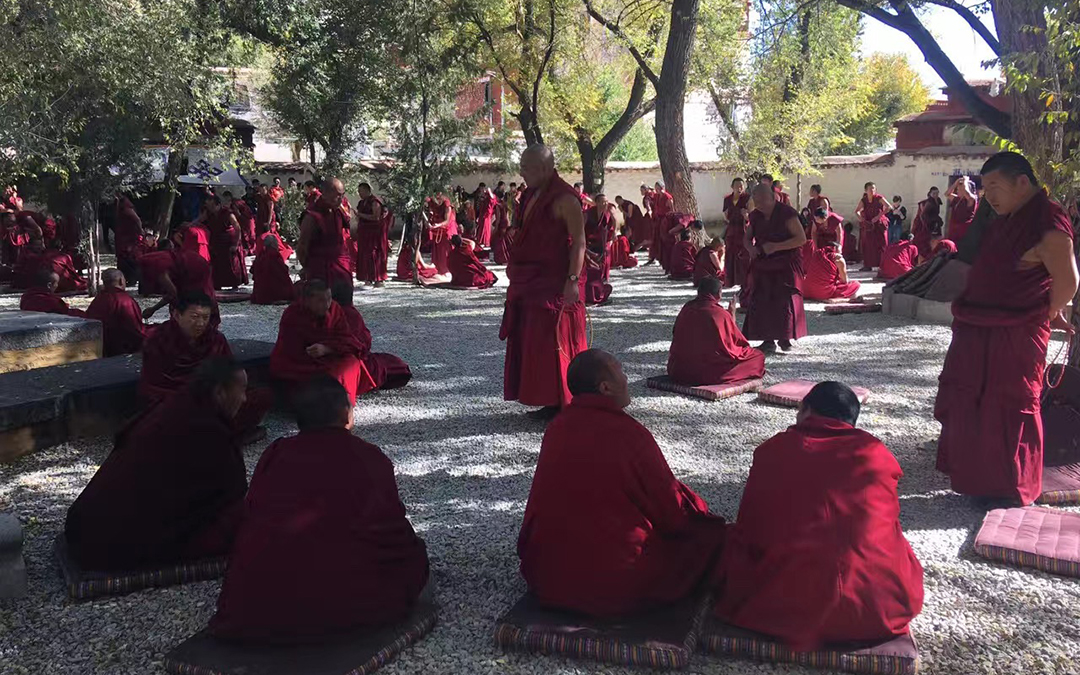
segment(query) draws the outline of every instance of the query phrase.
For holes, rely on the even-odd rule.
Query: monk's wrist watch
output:
[[[568,276],[568,281],[575,282],[579,281],[580,276],[576,274],[572,274]]]

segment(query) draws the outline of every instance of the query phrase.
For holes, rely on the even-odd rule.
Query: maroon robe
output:
[[[887,201],[880,195],[876,195],[872,201],[868,202],[865,193],[859,203],[863,206],[860,224],[860,242],[861,255],[864,267],[869,268],[879,267],[881,262],[881,255],[888,243],[888,218],[886,214]]]
[[[143,239],[143,227],[141,219],[131,201],[126,197],[120,199],[117,204],[114,227],[114,242],[118,268],[127,275],[137,268],[139,258],[144,250],[139,246]]]
[[[501,202],[498,206],[496,214],[496,225],[493,231],[491,240],[492,258],[495,264],[505,265],[509,262],[512,242],[509,218],[508,207]]]
[[[1029,505],[1040,495],[1043,463],[1043,436],[1040,412],[1050,328],[1048,307],[1052,280],[1044,265],[1020,268],[1021,256],[1037,245],[1048,231],[1057,230],[1074,236],[1068,214],[1041,190],[1013,214],[995,219],[984,236],[980,251],[968,275],[966,289],[953,304],[953,337],[941,374],[934,416],[943,425],[938,447],[937,468],[950,476],[953,490],[962,494],[1012,499]]]
[[[973,221],[978,208],[978,197],[970,202],[957,196],[951,204],[947,233],[951,240],[957,242],[961,242]]]
[[[942,252],[949,254],[953,254],[957,253],[958,249],[956,245],[953,241],[946,239],[940,239],[931,251],[931,255],[937,255]]]
[[[496,275],[485,267],[477,258],[471,246],[463,241],[461,245],[451,250],[447,262],[451,277],[451,285],[456,287],[487,288],[494,286],[497,281]]]
[[[45,288],[30,288],[23,293],[20,299],[19,310],[25,311],[49,313],[81,317],[86,315],[83,311],[69,308],[66,302],[59,296]]]
[[[827,212],[831,210],[831,202],[826,196],[821,195],[819,196],[810,198],[807,203],[807,208],[809,211],[812,219],[816,214],[818,210],[824,208]]]
[[[675,478],[652,434],[610,399],[598,394],[578,395],[548,426],[543,441],[517,546],[522,572],[530,591],[543,605],[597,616],[614,616],[632,613],[679,600],[695,590],[710,571],[724,541],[723,519],[708,514],[708,504]]]
[[[844,240],[843,219],[839,214],[831,212],[827,215],[825,224],[819,224],[815,222],[814,235],[813,239],[816,246],[820,248],[829,243],[836,243],[839,250],[843,250],[845,244]]]
[[[396,268],[396,279],[399,281],[413,281],[414,277],[413,268],[415,264],[415,250],[410,242],[405,242],[402,246],[398,258]],[[434,267],[428,267],[421,262],[421,266],[416,271],[421,279],[429,279],[438,274],[438,270]]]
[[[492,227],[497,200],[490,189],[486,188],[477,195],[475,202],[476,214],[476,225],[475,240],[478,246],[488,248],[491,242]]]
[[[367,370],[369,376],[377,389],[391,389],[403,387],[412,379],[411,369],[403,360],[392,354],[371,352],[372,337],[361,314],[354,306],[344,304],[341,308],[351,331],[361,345],[361,357],[362,367]]]
[[[227,556],[240,521],[247,484],[243,454],[236,444],[230,421],[222,416],[211,401],[201,400],[187,387],[171,399],[145,410],[117,435],[115,447],[67,512],[65,535],[70,554],[84,569],[109,572],[130,571]]]
[[[20,251],[19,258],[13,271],[13,288],[18,289],[31,288],[42,269],[48,269],[56,273],[59,278],[56,293],[62,293],[87,290],[87,281],[75,267],[70,255],[57,250],[51,249],[37,252],[25,247]]]
[[[612,290],[612,286],[605,282],[603,275],[603,266],[599,263],[590,264],[589,259],[586,260],[585,271],[586,281],[584,290],[585,294],[585,303],[588,305],[600,305],[606,303],[610,297]]]
[[[640,207],[636,204],[628,200],[624,200],[622,209],[627,230],[629,231],[633,249],[637,249],[642,245],[650,241],[652,237],[652,224],[650,220],[644,216]]]
[[[612,247],[611,262],[611,267],[624,268],[632,268],[638,266],[638,259],[633,255],[631,243],[625,235],[618,235],[615,239]]]
[[[209,221],[211,264],[213,285],[215,289],[232,288],[249,283],[244,253],[241,243],[241,234],[239,226],[235,223],[233,214],[229,209],[221,208]]]
[[[392,462],[377,448],[340,427],[301,431],[299,435],[278,439],[264,451],[255,470],[246,500],[246,513],[238,533],[210,629],[217,637],[248,642],[306,642],[364,627],[373,629],[403,620],[409,615],[429,577],[425,543],[415,534],[399,496]],[[285,579],[303,580],[303,583],[282,583]]]
[[[611,259],[609,241],[615,229],[616,223],[613,213],[605,207],[603,214],[598,214],[595,206],[591,206],[583,211],[585,233],[587,246],[591,249],[600,249],[604,251],[600,261],[600,276],[602,281],[606,282],[609,277],[611,266]]]
[[[889,280],[899,277],[912,269],[916,264],[919,254],[918,248],[912,241],[901,240],[893,244],[888,245],[882,254],[878,278]]]
[[[324,281],[329,287],[340,281],[347,281],[351,284],[353,277],[352,272],[353,258],[348,245],[349,219],[342,208],[330,208],[319,202],[305,212],[305,216],[310,217],[315,226],[309,241],[306,259],[303,263],[304,277],[307,281],[317,279]]]
[[[301,386],[315,375],[326,374],[339,381],[346,389],[352,402],[360,395],[376,388],[376,384],[361,360],[364,350],[358,338],[352,333],[346,315],[341,306],[333,301],[326,316],[318,317],[311,313],[300,298],[283,312],[276,342],[270,358],[270,372],[273,377],[291,386]],[[307,347],[319,342],[333,350],[332,354],[316,359],[306,353]]]
[[[650,260],[657,260],[664,266],[668,240],[669,235],[664,231],[665,227],[669,229],[674,225],[668,225],[666,216],[672,212],[674,207],[672,195],[665,191],[652,191],[651,205],[652,209],[653,237],[650,247]]]
[[[566,367],[578,353],[587,349],[584,298],[585,274],[579,270],[579,301],[569,306],[564,306],[563,293],[569,268],[572,240],[563,222],[553,214],[553,205],[556,199],[577,194],[573,188],[555,174],[545,189],[538,195],[535,187],[529,186],[522,198],[517,219],[520,224],[507,274],[509,283],[499,337],[507,342],[504,369],[504,399],[539,406],[561,406],[570,401],[570,394],[566,384]]]
[[[277,223],[276,214],[273,206],[275,201],[268,194],[264,195],[257,193],[255,197],[256,203],[255,222],[256,240],[259,240],[269,232],[277,232]],[[312,205],[307,206],[311,209]]]
[[[805,277],[803,283],[803,294],[806,299],[820,301],[836,298],[849,298],[855,296],[861,285],[858,281],[842,282],[840,276],[839,269],[834,261],[828,255],[828,250],[811,245],[804,249],[804,257]]]
[[[183,231],[181,250],[197,254],[209,263],[211,259],[210,250],[210,234],[209,230],[199,224],[193,223]]]
[[[700,284],[702,280],[708,277],[714,277],[720,279],[722,283],[725,281],[725,270],[720,267],[713,259],[713,254],[715,254],[719,260],[719,253],[714,251],[710,247],[705,247],[696,254],[693,276],[693,284],[696,286]]]
[[[765,355],[760,351],[753,348],[739,330],[731,314],[718,305],[720,298],[712,296],[694,298],[684,305],[675,321],[667,366],[667,374],[676,383],[687,386],[717,385],[764,377],[765,369]]]
[[[284,302],[292,302],[295,298],[295,288],[287,264],[282,258],[279,252],[262,246],[252,265],[252,271],[253,282],[251,300],[252,304],[274,304]]]
[[[245,254],[249,255],[254,254],[256,246],[256,225],[255,216],[251,209],[243,200],[235,199],[230,204],[231,209],[239,225],[241,237],[241,244]]]
[[[683,280],[692,279],[694,275],[694,271],[696,264],[696,257],[697,253],[691,241],[680,241],[675,244],[670,256],[669,273],[671,279]]]
[[[218,356],[232,356],[232,351],[226,338],[212,325],[192,344],[174,319],[148,328],[143,346],[142,366],[138,389],[139,396],[147,402],[161,400],[182,389],[190,381],[199,365],[207,358]]]
[[[140,306],[123,288],[103,286],[86,311],[87,317],[102,322],[103,355],[107,357],[141,352],[148,329],[144,323]]]
[[[432,198],[428,203],[429,217],[430,223],[437,223],[448,222],[446,229],[431,230],[433,245],[431,256],[433,264],[439,274],[449,274],[447,260],[452,247],[450,240],[458,231],[455,212],[449,198],[444,198],[441,204]]]
[[[788,340],[797,339],[807,334],[802,292],[804,270],[802,266],[802,248],[795,248],[755,258],[751,263],[746,284],[741,291],[741,303],[748,309],[742,331],[748,339],[775,340]],[[769,218],[757,209],[750,214],[750,223],[755,245],[785,241],[791,237],[786,221],[799,216],[792,207],[777,204]]]
[[[727,224],[725,235],[726,256],[725,260],[726,286],[744,285],[746,280],[746,273],[749,268],[751,258],[750,253],[746,248],[744,239],[749,220],[748,214],[744,216],[742,210],[747,209],[751,198],[750,192],[743,192],[736,201],[732,193],[725,197],[723,207]]]
[[[356,267],[356,279],[366,282],[384,282],[388,279],[389,229],[393,216],[378,197],[371,195],[366,199],[359,201],[356,208],[358,214],[373,215],[376,203],[381,207],[381,218],[377,221],[361,219],[356,220],[358,231],[356,245],[357,250]]]
[[[139,295],[146,296],[164,295],[166,291],[160,283],[160,278],[169,273],[174,264],[174,250],[164,250],[148,253],[139,258],[140,273],[139,278]]]
[[[897,484],[902,472],[895,458],[878,438],[837,420],[812,415],[762,444],[755,451],[735,524],[731,525],[718,570],[721,589],[714,613],[725,622],[779,638],[795,650],[813,650],[827,643],[885,640],[906,633],[910,622],[921,610],[923,602],[923,571],[900,527]]]
[[[918,213],[912,223],[911,232],[915,244],[919,250],[920,256],[926,258],[931,255],[931,234],[930,227],[933,222],[940,218],[940,200],[929,198],[919,203]]]

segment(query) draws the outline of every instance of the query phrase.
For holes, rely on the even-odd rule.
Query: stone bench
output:
[[[0,599],[9,598],[19,598],[25,596],[27,592],[27,575],[22,551],[23,545],[23,531],[20,523],[14,515],[0,512]]]
[[[139,408],[136,390],[141,370],[141,353],[0,374],[0,463],[10,462],[23,455],[73,439],[111,434]],[[245,365],[253,382],[266,381],[270,354],[274,343],[250,340],[235,340],[230,342],[235,358]]]
[[[946,325],[951,325],[953,320],[952,309],[952,303],[921,298],[917,296],[897,293],[892,288],[886,288],[882,295],[882,313],[914,319],[918,321]]]
[[[0,373],[34,369],[101,358],[102,353],[102,327],[100,322],[84,318],[36,312],[4,311],[0,313]]]

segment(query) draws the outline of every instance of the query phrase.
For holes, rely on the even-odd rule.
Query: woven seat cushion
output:
[[[1080,504],[1080,413],[1077,409],[1080,405],[1075,399],[1079,397],[1075,390],[1079,385],[1074,381],[1077,377],[1072,368],[1066,370],[1067,376],[1056,390],[1051,388],[1049,400],[1043,404],[1041,414],[1044,431],[1042,493],[1037,502],[1043,504]],[[1048,380],[1055,382],[1058,373],[1048,372]]]
[[[763,380],[759,378],[718,385],[688,386],[675,383],[667,375],[648,378],[646,383],[648,388],[672,392],[703,399],[713,401],[729,398],[740,394],[759,391],[763,385]]]
[[[215,291],[215,300],[220,304],[226,304],[244,302],[250,301],[251,293],[238,291],[234,292],[230,291]]]
[[[1080,576],[1080,514],[1038,507],[1026,507],[991,510],[986,516],[974,544],[975,552],[984,557],[1014,565],[1039,569],[1054,574],[1069,576]]]
[[[825,313],[829,315],[873,313],[882,312],[882,303],[876,303],[866,304],[862,303],[854,304],[840,304],[826,305],[825,309]]]
[[[162,587],[220,578],[225,573],[227,558],[219,558],[183,563],[161,568],[132,571],[101,572],[84,570],[69,554],[64,534],[60,533],[54,541],[54,554],[59,564],[70,597],[81,600],[104,596],[120,595],[148,588]]]
[[[803,399],[817,383],[805,380],[789,380],[761,390],[758,395],[760,400],[789,407],[798,407]],[[870,395],[870,391],[860,387],[852,387],[852,389],[861,403],[865,404]]]
[[[693,596],[674,604],[639,615],[617,619],[602,619],[542,607],[531,595],[526,594],[498,621],[495,632],[495,643],[503,649],[532,653],[555,654],[622,665],[643,666],[659,669],[685,668],[696,646],[699,632],[706,612],[711,603],[707,597]]]
[[[167,672],[188,675],[367,675],[376,671],[410,646],[431,632],[437,621],[438,607],[429,601],[421,601],[410,617],[397,624],[380,629],[369,629],[317,644],[268,646],[235,644],[216,639],[205,628],[166,654],[164,665]]]
[[[446,282],[442,283],[424,284],[422,287],[432,289],[451,290],[472,291],[487,290],[492,287],[485,288],[469,286],[456,286]]]
[[[820,650],[809,652],[795,652],[775,638],[725,624],[711,617],[706,623],[700,642],[702,650],[709,654],[743,657],[774,663],[793,663],[808,667],[857,673],[909,675],[917,672],[919,659],[917,645],[910,633],[881,643],[867,644],[830,645]]]

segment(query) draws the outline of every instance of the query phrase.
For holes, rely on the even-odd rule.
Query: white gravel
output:
[[[399,354],[412,366],[415,379],[406,389],[367,396],[358,403],[356,433],[381,447],[395,462],[401,494],[415,526],[427,542],[443,610],[435,632],[382,671],[390,675],[410,673],[622,673],[628,670],[563,659],[500,653],[492,644],[493,623],[525,589],[517,571],[515,543],[543,430],[521,416],[522,407],[502,400],[503,345],[497,336],[503,302],[504,270],[495,266],[501,287],[485,292],[436,291],[391,282],[382,290],[357,290],[357,303],[374,335],[375,350]],[[936,381],[950,336],[948,327],[917,324],[880,314],[827,317],[819,303],[808,305],[809,336],[799,342],[797,353],[770,357],[768,379],[838,379],[870,388],[874,393],[860,424],[883,439],[898,458],[906,474],[900,485],[904,528],[926,571],[926,607],[914,626],[926,673],[1076,673],[1080,668],[1080,582],[985,562],[973,556],[970,545],[983,514],[966,499],[949,492],[947,481],[934,471],[933,441],[939,430],[931,415]],[[65,511],[112,446],[105,438],[52,448],[0,468],[0,508],[12,509],[26,526],[30,596],[20,601],[0,601],[0,673],[134,675],[160,672],[163,653],[203,626],[212,614],[219,584],[207,582],[79,604],[67,601],[50,549],[51,540],[62,528]],[[793,422],[794,411],[760,404],[750,395],[714,404],[646,390],[643,378],[663,372],[674,316],[693,291],[688,284],[667,282],[654,266],[613,272],[613,304],[590,309],[592,343],[620,356],[632,381],[632,413],[655,434],[676,474],[705,497],[715,512],[734,518],[755,445]],[[282,307],[223,304],[223,331],[231,338],[274,340]],[[687,672],[709,674],[810,672],[799,669],[698,656]],[[270,439],[294,431],[289,420],[270,417]],[[246,452],[250,471],[264,446]],[[4,296],[0,308],[17,306],[17,296]]]

